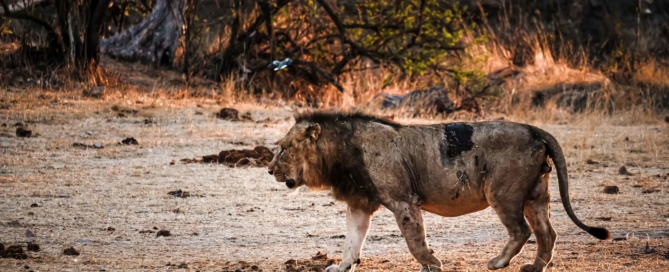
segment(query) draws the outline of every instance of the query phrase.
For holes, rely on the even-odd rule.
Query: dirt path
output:
[[[160,271],[178,269],[185,271],[322,271],[328,259],[341,257],[343,241],[345,205],[333,202],[326,192],[299,191],[291,194],[262,168],[234,168],[213,164],[182,164],[179,159],[218,153],[222,149],[252,148],[256,145],[272,146],[292,125],[288,110],[246,107],[256,122],[230,122],[213,117],[214,108],[184,107],[139,107],[138,113],[129,112],[122,118],[111,108],[112,104],[80,102],[68,105],[66,109],[37,108],[25,111],[4,111],[0,116],[4,137],[0,137],[0,241],[6,246],[35,241],[40,247],[40,252],[27,252],[28,260],[0,259],[0,271]],[[552,220],[559,235],[553,267],[548,271],[663,271],[669,264],[669,140],[669,126],[659,122],[654,125],[617,125],[613,119],[564,125],[535,123],[556,136],[565,150],[570,169],[572,203],[578,216],[587,224],[609,227],[615,240],[601,242],[580,231],[567,217],[558,200],[556,178],[552,177]],[[484,271],[487,260],[498,253],[508,236],[492,211],[488,209],[468,216],[448,218],[425,214],[429,242],[443,262],[446,271]],[[421,268],[411,257],[390,213],[382,209],[374,219],[358,271],[417,271]],[[40,136],[33,138],[6,137],[14,134],[14,122],[35,121],[28,125]],[[536,245],[531,242],[506,271],[515,271],[533,257]],[[103,143],[103,149],[72,147],[73,142],[88,144]],[[603,194],[604,185],[618,185],[621,194]],[[140,145],[118,145],[125,137],[135,137]],[[178,189],[189,192],[190,197],[182,198],[167,194]],[[62,255],[66,247],[73,247],[82,254],[76,256]],[[624,164],[633,175],[619,175],[618,170]],[[158,230],[169,230],[171,237],[156,237]],[[328,256],[311,260],[318,252]],[[25,238],[29,229],[36,237]]]

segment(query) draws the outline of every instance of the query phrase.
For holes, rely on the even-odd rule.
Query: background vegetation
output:
[[[18,86],[32,80],[41,88],[58,89],[73,84],[116,86],[126,84],[118,70],[128,66],[122,63],[141,61],[147,70],[167,71],[175,75],[163,91],[209,89],[221,96],[243,94],[256,99],[282,98],[303,106],[361,105],[377,93],[401,94],[434,86],[444,87],[459,109],[479,114],[488,111],[510,111],[531,107],[555,107],[575,112],[592,109],[610,111],[638,106],[654,112],[669,107],[669,60],[669,1],[547,0],[465,0],[455,1],[419,0],[378,1],[368,0],[242,0],[222,1],[200,0],[46,0],[0,0],[1,84],[7,88]],[[267,67],[273,60],[293,59],[287,69],[275,71]],[[193,95],[212,95],[212,91],[192,91]]]

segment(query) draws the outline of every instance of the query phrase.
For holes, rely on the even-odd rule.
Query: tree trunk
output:
[[[102,27],[104,18],[109,6],[110,0],[92,0],[89,14],[91,14],[86,32],[86,37],[84,41],[85,47],[85,58],[82,58],[86,65],[94,64],[95,65],[99,64],[99,52],[98,50],[100,46],[100,34]]]
[[[131,27],[122,32],[101,41],[100,48],[101,52],[116,58],[128,61],[143,61],[155,65],[164,64],[170,67],[173,63],[174,55],[183,31],[184,20],[183,15],[186,4],[186,0],[157,0],[154,9],[146,20],[139,24]]]

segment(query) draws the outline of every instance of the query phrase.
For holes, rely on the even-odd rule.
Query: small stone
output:
[[[21,126],[16,129],[16,136],[19,137],[26,138],[30,138],[32,135],[32,131],[24,128],[24,127]]]
[[[180,190],[182,189],[176,189],[178,190],[168,192],[168,195],[171,195],[177,197],[186,198],[191,196],[189,192],[185,191]]]
[[[34,203],[30,205],[31,208],[38,207],[40,207],[39,204],[35,203]]]
[[[134,138],[133,137],[129,137],[121,141],[122,144],[129,145],[138,145],[138,141]]]
[[[156,237],[162,237],[160,236],[166,237],[171,236],[171,235],[170,231],[166,230],[160,230],[159,232],[158,230]]]
[[[619,194],[619,188],[616,186],[605,186],[603,192],[607,194]]]
[[[73,247],[69,247],[69,248],[64,249],[63,253],[64,255],[73,256],[77,256],[81,254],[75,249]]]
[[[35,237],[35,234],[31,231],[28,229],[26,229],[25,233],[25,237],[30,238]]]
[[[86,89],[83,91],[83,95],[87,97],[96,98],[101,98],[103,97],[105,93],[105,89],[104,86],[94,86],[94,87]]]
[[[231,120],[235,121],[239,119],[239,114],[238,110],[230,108],[224,108],[220,110],[220,111],[217,115],[217,117],[223,119],[227,120]]]
[[[34,243],[28,242],[27,249],[29,251],[38,252],[40,250],[40,246],[38,244]]]
[[[633,175],[627,170],[626,166],[621,166],[619,169],[618,173],[621,175]]]

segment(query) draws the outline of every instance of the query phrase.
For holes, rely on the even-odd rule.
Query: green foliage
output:
[[[462,41],[465,34],[462,22],[463,10],[456,4],[450,5],[447,1],[425,0],[382,1],[370,0],[362,0],[358,5],[359,14],[345,17],[344,24],[354,27],[354,31],[348,33],[350,40],[357,41],[360,48],[376,54],[382,61],[391,62],[398,66],[409,76],[423,75],[431,69],[441,69],[453,52],[459,50],[458,46]]]

